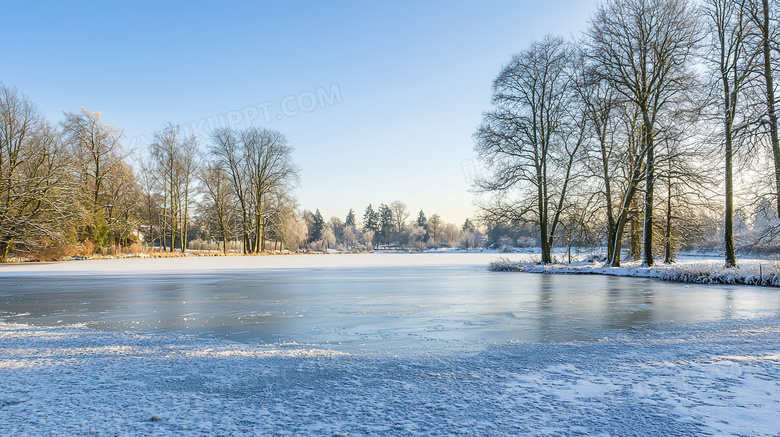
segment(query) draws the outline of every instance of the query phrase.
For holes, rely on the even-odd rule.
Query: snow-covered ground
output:
[[[365,267],[388,267],[413,265],[430,266],[457,266],[481,264],[487,268],[488,264],[498,256],[496,251],[473,252],[452,251],[437,253],[318,254],[300,254],[265,256],[205,257],[183,257],[160,259],[137,258],[88,260],[57,262],[0,264],[0,279],[7,277],[33,275],[63,276],[82,275],[111,275],[177,273],[196,273],[206,271],[226,271],[260,269],[287,269]]]
[[[624,276],[654,278],[671,281],[705,284],[735,284],[773,286],[780,287],[780,261],[755,258],[742,259],[738,261],[738,268],[724,268],[724,259],[717,257],[706,257],[684,256],[677,258],[673,264],[664,264],[659,261],[652,267],[644,267],[640,261],[623,262],[620,267],[612,267],[597,261],[547,264],[543,265],[538,264],[538,255],[513,255],[508,256],[500,256],[490,262],[490,271],[520,271],[530,273],[598,274],[616,276]]]
[[[780,318],[746,321],[735,320],[636,334],[609,335],[595,342],[498,345],[480,353],[396,358],[347,355],[299,346],[275,349],[190,336],[97,331],[77,326],[46,328],[0,323],[0,436],[80,435],[448,435],[776,435],[780,430]]]

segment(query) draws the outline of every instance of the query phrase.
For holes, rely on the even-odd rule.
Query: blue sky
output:
[[[490,103],[490,82],[510,56],[546,34],[580,35],[598,1],[552,0],[548,1],[302,2],[71,2],[17,2],[4,5],[0,38],[5,42],[0,67],[0,82],[15,86],[34,101],[48,118],[59,122],[62,112],[82,107],[103,113],[104,120],[125,131],[128,145],[140,148],[168,122],[185,126],[198,133],[214,124],[257,125],[282,131],[296,149],[294,158],[303,171],[297,194],[303,209],[320,209],[325,217],[345,215],[353,207],[360,218],[366,205],[403,200],[413,212],[438,213],[447,221],[459,223],[474,213],[468,179],[475,171],[472,134]]]

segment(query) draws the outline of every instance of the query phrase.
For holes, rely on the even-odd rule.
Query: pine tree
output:
[[[314,219],[311,237],[311,241],[315,242],[318,241],[322,238],[322,234],[324,229],[324,220],[319,210],[317,209],[314,215],[313,219]]]
[[[379,222],[377,213],[373,209],[372,205],[370,203],[365,211],[363,222],[363,231],[371,231],[376,233],[378,230],[378,222]]]
[[[417,220],[417,226],[422,227],[426,227],[427,221],[426,217],[423,211],[421,210],[419,213]]]
[[[429,235],[428,228],[427,219],[422,209],[419,213],[417,220],[417,225],[425,230],[425,232],[422,238],[423,243],[427,243],[429,239]]]
[[[350,208],[350,209],[346,217],[345,226],[354,226],[355,224],[355,217],[353,209]]]
[[[379,232],[381,240],[386,244],[389,244],[391,235],[394,228],[394,219],[392,211],[387,205],[381,204],[378,209],[379,221]]]

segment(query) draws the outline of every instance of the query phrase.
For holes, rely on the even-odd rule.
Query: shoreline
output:
[[[488,270],[497,272],[501,271],[544,274],[564,274],[575,275],[582,274],[627,277],[655,279],[671,282],[711,285],[746,285],[772,287],[780,287],[780,274],[771,262],[763,263],[759,260],[757,268],[754,262],[746,263],[746,267],[730,268],[703,262],[687,262],[649,267],[628,263],[620,267],[610,267],[598,262],[565,264],[549,264],[545,265],[511,260],[507,258],[500,258],[490,264]]]

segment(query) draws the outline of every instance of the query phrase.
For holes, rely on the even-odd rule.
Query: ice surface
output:
[[[486,267],[493,254],[376,254],[260,257],[194,258],[76,262],[13,267],[3,279],[4,295],[0,296],[0,320],[54,326],[78,323],[105,330],[182,331],[259,344],[301,343],[344,352],[403,354],[482,350],[486,345],[517,341],[559,341],[588,340],[602,330],[634,331],[651,328],[660,323],[676,325],[725,318],[780,315],[780,299],[773,290],[750,287],[703,287],[648,280],[593,276],[511,274],[487,272]],[[81,273],[58,272],[65,266]]]
[[[0,323],[0,435],[238,435],[778,435],[780,411],[780,303],[775,288],[684,285],[651,280],[592,276],[491,273],[484,270],[496,254],[377,254],[373,255],[201,258],[158,260],[127,260],[0,266],[0,308],[7,323]],[[279,328],[271,341],[230,341],[231,336],[204,336],[214,315],[239,321],[229,329]],[[144,319],[156,309],[185,324],[133,328],[123,324]],[[286,316],[281,317],[264,306],[276,301]],[[327,343],[328,338],[346,340],[349,348]],[[279,325],[261,322],[268,318],[285,321]],[[410,349],[403,345],[420,343],[430,346]],[[227,285],[212,301],[218,284]],[[185,322],[198,325],[188,331]]]

